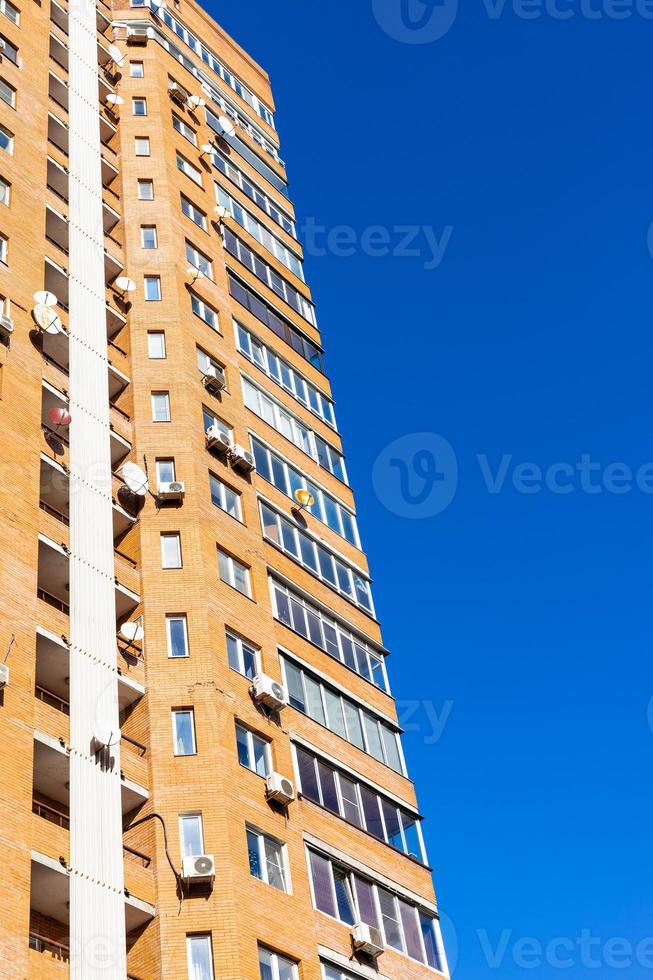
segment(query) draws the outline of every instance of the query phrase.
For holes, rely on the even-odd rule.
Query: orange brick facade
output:
[[[264,538],[259,508],[261,499],[365,575],[368,565],[362,551],[259,475],[242,473],[229,457],[207,449],[202,409],[212,411],[233,433],[233,441],[249,449],[252,433],[319,488],[353,511],[351,489],[244,404],[242,374],[338,451],[343,448],[339,434],[237,350],[234,318],[328,398],[328,379],[230,294],[228,269],[308,339],[320,345],[319,331],[224,247],[224,234],[230,230],[296,292],[310,299],[309,287],[229,213],[222,221],[215,213],[217,183],[287,249],[301,258],[301,245],[263,208],[213,166],[203,146],[213,144],[277,206],[292,216],[292,204],[265,174],[285,180],[285,169],[239,125],[236,142],[223,141],[207,123],[205,105],[177,104],[168,93],[171,80],[224,116],[202,90],[200,78],[160,43],[166,37],[273,146],[279,143],[274,129],[149,8],[98,2],[97,18],[105,214],[106,292],[111,405],[117,628],[127,620],[142,623],[145,638],[131,647],[118,633],[123,817],[125,828],[151,813],[160,816],[124,832],[128,976],[142,980],[190,977],[187,936],[210,936],[213,975],[221,980],[259,980],[259,946],[293,962],[298,980],[321,980],[324,963],[348,977],[424,978],[445,973],[389,947],[374,961],[352,949],[352,926],[314,907],[306,841],[321,842],[329,855],[381,881],[435,917],[435,899],[428,867],[301,794],[286,809],[268,802],[262,777],[239,763],[235,733],[237,720],[269,742],[270,768],[298,784],[293,742],[304,744],[416,811],[415,791],[409,779],[290,705],[275,714],[254,703],[250,679],[229,666],[226,627],[260,651],[260,671],[283,683],[280,649],[383,718],[397,721],[393,698],[275,618],[268,582],[272,570],[382,651],[381,634],[376,620]],[[66,598],[67,512],[67,427],[54,424],[48,409],[70,405],[64,337],[44,336],[33,320],[34,292],[49,288],[59,300],[54,308],[66,328],[66,244],[67,10],[64,1],[22,4],[19,25],[0,15],[0,33],[18,48],[18,63],[2,58],[0,76],[16,90],[15,108],[0,100],[0,126],[14,134],[12,151],[0,150],[0,176],[11,185],[8,205],[0,204],[0,233],[8,239],[6,262],[0,264],[0,291],[14,330],[0,348],[1,481],[0,660],[9,651],[10,680],[0,693],[4,738],[1,895],[0,976],[14,978],[68,976],[70,943],[65,897],[69,856],[66,760],[69,739],[66,663],[69,628]],[[267,76],[192,0],[182,0],[169,10],[267,107],[275,108]],[[215,877],[210,886],[179,884],[165,854],[164,825],[172,865],[182,868],[179,814],[201,814],[205,853],[215,857]],[[128,460],[146,468],[156,495],[156,461],[174,459],[175,478],[186,486],[182,504],[160,503],[147,494],[138,509],[125,491],[119,468]],[[286,894],[249,873],[246,825],[285,844],[289,886]],[[193,709],[197,752],[179,757],[173,752],[172,710]],[[241,594],[219,576],[218,547],[250,569],[251,597]],[[206,389],[198,366],[197,347],[225,369],[227,386],[218,396]],[[165,616],[186,615],[189,656],[170,657]],[[223,511],[211,500],[210,473],[239,495],[242,521]],[[183,567],[161,568],[161,533],[178,533]],[[212,274],[191,283],[186,240],[212,261]],[[218,330],[191,312],[191,292],[218,312]],[[152,393],[169,393],[170,421],[152,421]],[[152,358],[147,332],[165,333],[165,358]],[[203,228],[181,212],[182,195],[207,217]],[[144,281],[159,276],[161,301],[146,301]],[[141,226],[156,227],[156,248],[143,248]],[[198,170],[200,184],[178,168],[177,153]],[[151,28],[145,44],[133,35],[134,24]],[[127,275],[137,286],[127,294],[114,280]],[[173,128],[173,112],[188,128],[192,141]],[[146,99],[146,115],[134,115],[133,99]],[[153,200],[143,199],[141,181],[152,181]],[[136,139],[149,140],[149,155],[136,153]],[[113,109],[106,95],[123,99]],[[130,62],[143,64],[136,78]]]

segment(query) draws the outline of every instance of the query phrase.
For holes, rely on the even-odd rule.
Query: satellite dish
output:
[[[116,745],[120,742],[121,734],[119,726],[105,720],[99,719],[95,721],[93,728],[93,739],[99,746],[106,747],[111,747]]]
[[[204,278],[204,273],[199,269],[191,265],[186,271],[186,275],[192,284],[199,279]]]
[[[58,426],[68,426],[71,424],[72,418],[66,408],[51,408],[48,412],[48,419],[54,424]]]
[[[218,123],[221,129],[222,136],[233,136],[236,131],[236,127],[232,120],[227,117],[221,114],[218,119]]]
[[[32,296],[36,304],[50,307],[58,304],[58,297],[53,293],[46,290],[38,291]]]
[[[298,488],[294,493],[295,500],[299,503],[302,509],[310,507],[315,503],[315,499],[312,493],[306,489],[302,488]]]
[[[189,97],[188,104],[194,108],[202,107],[206,105],[206,100],[202,96],[194,95]]]
[[[124,104],[124,99],[120,96],[116,94],[110,93],[107,97],[107,103],[114,106],[118,106]]]
[[[121,477],[128,488],[134,493],[139,496],[145,496],[149,489],[149,481],[145,472],[136,464],[132,462],[126,462],[119,471]]]
[[[144,629],[139,623],[131,621],[123,623],[119,630],[120,634],[131,643],[142,640],[144,635]]]
[[[203,154],[212,154],[214,151],[214,147],[210,144],[202,144],[201,149]]]
[[[217,217],[221,220],[227,217],[230,213],[229,209],[221,205],[216,205],[213,210]]]
[[[135,291],[136,287],[135,281],[126,276],[119,276],[115,281],[115,286],[124,293],[127,293]]]
[[[119,48],[114,44],[110,44],[108,47],[109,54],[111,59],[117,66],[122,67],[124,63],[124,57],[121,52]]]
[[[49,306],[42,304],[37,304],[34,308],[32,312],[35,321],[42,331],[49,334],[65,333],[62,322],[58,314]]]

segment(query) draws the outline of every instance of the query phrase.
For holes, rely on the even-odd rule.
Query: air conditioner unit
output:
[[[6,664],[0,664],[0,689],[9,684],[9,666]]]
[[[231,460],[232,464],[235,468],[247,473],[252,472],[255,468],[255,460],[253,454],[240,445],[236,444],[233,448],[231,454]]]
[[[208,882],[213,880],[215,876],[215,865],[213,855],[194,855],[183,857],[182,877],[188,881],[199,882]]]
[[[266,788],[268,798],[287,805],[295,800],[295,791],[292,781],[278,773],[274,772],[266,779]]]
[[[146,45],[149,39],[148,28],[144,26],[135,26],[128,29],[127,43],[133,45]]]
[[[173,81],[169,83],[168,89],[168,93],[171,99],[181,106],[185,106],[187,98],[187,92],[177,83]]]
[[[261,703],[274,710],[279,710],[285,707],[288,702],[287,694],[283,684],[279,683],[269,676],[261,673],[254,678],[251,690],[253,698],[257,703]]]
[[[8,337],[13,333],[13,322],[11,318],[5,314],[1,314],[0,317],[0,333]]]
[[[226,454],[231,449],[233,444],[231,437],[220,428],[217,424],[212,424],[206,431],[207,448],[214,449],[222,454]]]
[[[162,500],[183,500],[185,493],[185,487],[184,482],[173,482],[160,484],[158,491],[158,498]]]
[[[383,937],[380,930],[362,922],[354,925],[352,932],[352,937],[354,946],[357,951],[362,952],[375,959],[384,952],[384,948]]]
[[[223,391],[226,387],[226,376],[223,368],[216,365],[210,365],[206,370],[203,377],[202,382],[205,388],[210,392],[217,393]]]

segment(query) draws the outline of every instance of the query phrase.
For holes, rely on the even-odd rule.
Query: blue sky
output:
[[[510,2],[489,17],[490,0],[469,0],[445,36],[424,45],[397,41],[399,0],[331,0],[330,4],[221,0],[214,15],[270,71],[278,107],[278,123],[300,224],[308,218],[327,229],[349,225],[357,243],[345,258],[341,237],[307,257],[307,276],[315,295],[365,545],[370,557],[396,698],[419,703],[404,744],[418,789],[441,908],[456,929],[458,978],[649,977],[653,968],[653,946],[635,948],[652,933],[650,817],[653,740],[647,713],[651,694],[651,472],[644,469],[626,494],[620,462],[635,472],[653,458],[651,431],[653,264],[646,240],[653,216],[652,23],[625,3],[613,6],[558,0],[574,16],[562,21],[542,8],[537,19],[526,20]],[[386,252],[400,245],[397,226],[426,226],[445,247],[437,268],[424,232],[412,243],[419,256],[375,255],[362,233],[378,224],[386,229]],[[426,485],[414,471],[435,457],[442,476],[424,505],[409,503]],[[454,702],[440,739],[433,741],[432,710],[439,716],[447,702]],[[415,433],[436,433],[453,448],[428,457],[430,438]],[[538,956],[523,939],[546,945],[560,936],[566,943]],[[491,494],[482,474],[495,474],[503,458],[504,480]],[[414,509],[445,502],[443,512],[418,519]],[[374,463],[390,443],[409,436],[382,459],[375,484]],[[483,945],[493,950],[504,940],[505,954],[494,966]],[[589,456],[591,483],[573,468]],[[409,495],[398,484],[402,465],[409,477]],[[434,16],[454,12],[450,0]]]

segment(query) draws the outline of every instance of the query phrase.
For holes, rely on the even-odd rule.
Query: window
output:
[[[251,598],[250,572],[248,567],[241,563],[232,556],[218,548],[219,570],[221,580],[235,589],[247,597]]]
[[[297,980],[297,968],[295,963],[288,959],[276,953],[270,951],[262,947],[259,947],[259,956],[260,976],[261,980]]]
[[[138,200],[149,201],[154,200],[154,192],[153,181],[150,179],[138,179]]]
[[[242,374],[242,382],[245,405],[252,411],[313,459],[322,467],[344,483],[347,479],[343,456],[312,429],[305,425],[298,417],[291,413],[279,402],[249,380],[246,376]]]
[[[151,359],[165,359],[166,353],[165,333],[162,331],[153,331],[148,333],[148,357]]]
[[[370,879],[350,870],[332,859],[313,850],[308,850],[314,908],[350,926],[357,920],[381,930],[385,945],[436,970],[442,971],[443,959],[441,955],[442,945],[439,923],[424,911],[402,897]]]
[[[307,380],[294,368],[243,326],[234,321],[234,325],[238,349],[270,378],[312,412],[333,428],[337,429],[332,401]]]
[[[346,624],[332,618],[274,579],[270,579],[274,615],[279,621],[382,690],[388,692],[388,685],[383,654],[376,649],[361,635],[352,631]]]
[[[326,524],[336,533],[344,538],[356,547],[360,547],[355,516],[332,496],[307,479],[298,469],[285,461],[278,453],[274,452],[256,438],[251,435],[251,443],[258,475],[273,485],[292,500],[296,500],[294,494],[299,489],[307,489],[312,495],[315,502],[306,509],[316,518]]]
[[[0,262],[7,264],[8,262],[8,239],[4,235],[0,234]]]
[[[129,65],[130,73],[130,77],[135,78],[144,78],[144,65],[142,61],[130,61]]]
[[[260,189],[245,173],[224,157],[222,153],[216,151],[212,155],[213,166],[236,185],[256,204],[263,210],[290,235],[296,238],[296,233],[294,223],[291,217],[282,211],[271,198]]]
[[[152,408],[152,420],[155,422],[167,422],[171,421],[169,392],[153,392],[151,396]]]
[[[316,322],[314,307],[303,295],[296,290],[270,266],[231,232],[230,228],[224,227],[224,234],[225,247],[229,253],[235,257],[251,271],[260,280],[271,289],[285,302],[293,308],[296,312],[310,323],[315,326]]]
[[[212,261],[187,240],[185,244],[186,250],[186,257],[189,264],[199,270],[202,274],[208,278],[213,279]]]
[[[374,609],[369,579],[303,530],[261,501],[260,510],[264,537],[326,584],[373,617]]]
[[[18,48],[7,39],[4,35],[0,35],[0,39],[3,43],[2,49],[1,51],[2,57],[6,58],[17,66],[19,62],[18,55]]]
[[[182,858],[198,856],[204,853],[203,831],[202,818],[201,814],[181,814],[179,818],[180,846]]]
[[[198,208],[187,198],[183,195],[181,195],[181,203],[182,213],[191,220],[203,230],[207,231],[207,215]]]
[[[215,183],[216,202],[227,209],[237,223],[242,227],[257,241],[273,255],[295,275],[300,279],[304,279],[302,263],[295,253],[282,244],[280,240],[270,233],[266,227],[257,220],[220,186]]]
[[[326,963],[321,962],[323,974],[323,980],[359,980],[354,975],[341,969],[341,968],[332,966]]]
[[[210,474],[210,481],[211,499],[213,504],[233,517],[237,520],[242,521],[240,494],[239,494],[212,474]]]
[[[4,179],[5,178],[0,177],[0,203],[9,206],[10,200],[10,192],[11,186],[9,182]]]
[[[191,292],[191,302],[192,312],[206,323],[213,329],[219,332],[219,317],[217,311],[210,306],[203,300],[198,297],[195,293]]]
[[[181,171],[198,185],[202,187],[202,179],[200,170],[193,165],[181,154],[177,152],[176,156],[177,168]]]
[[[182,560],[180,536],[178,532],[161,533],[161,546],[162,568],[167,569],[178,569],[182,567]]]
[[[267,777],[271,771],[269,756],[269,743],[245,727],[236,723],[236,738],[239,763],[243,766],[263,777]]]
[[[145,297],[146,301],[161,301],[161,284],[159,276],[144,276]]]
[[[214,980],[212,947],[210,934],[187,936],[187,946],[188,974],[189,980]]]
[[[218,430],[231,438],[233,435],[233,430],[226,423],[207,408],[203,406],[203,420],[205,433],[211,426],[217,426]]]
[[[138,116],[142,117],[147,116],[147,100],[144,98],[132,98],[132,113],[134,116]]]
[[[174,129],[191,142],[193,146],[197,147],[198,143],[197,140],[197,136],[194,130],[189,126],[179,117],[174,112],[172,115],[173,125]]]
[[[193,709],[177,709],[172,711],[172,719],[174,746],[174,754],[178,756],[192,755],[196,754],[196,745],[194,719],[194,713]]]
[[[226,636],[229,666],[234,670],[242,674],[250,679],[254,679],[259,672],[260,664],[260,655],[258,650],[251,644],[227,630]]]
[[[14,135],[4,127],[0,126],[0,148],[9,154],[13,154],[14,146]]]
[[[204,351],[201,347],[196,346],[197,363],[198,369],[204,377],[212,369],[219,373],[224,374],[226,379],[226,373],[223,365],[221,364]]]
[[[20,13],[18,9],[7,0],[0,0],[0,13],[1,13],[14,24],[18,26],[20,19]]]
[[[135,155],[140,156],[150,156],[150,142],[149,137],[135,137]]]
[[[15,109],[16,99],[16,89],[4,80],[5,79],[0,78],[0,98],[11,107]],[[7,51],[3,50],[1,54],[5,55]]]
[[[228,271],[230,293],[237,301],[247,309],[259,320],[296,351],[322,374],[324,370],[323,359],[323,352],[298,329],[283,317],[248,286]]]
[[[156,249],[158,246],[158,242],[157,229],[155,225],[141,225],[141,246],[145,249]]]
[[[285,852],[285,846],[278,841],[256,830],[247,828],[246,833],[250,874],[254,877],[265,882],[275,888],[286,893],[290,891]]]
[[[156,462],[156,468],[157,488],[160,489],[163,484],[174,482],[176,478],[175,475],[175,464],[174,459],[158,459]]]
[[[189,650],[187,618],[185,614],[170,614],[166,616],[166,626],[168,650],[168,656],[171,658],[181,658],[189,656]]]
[[[358,779],[336,768],[306,748],[296,745],[295,749],[301,794],[400,851],[426,864],[426,857],[420,830],[418,817]]]
[[[281,657],[290,705],[400,774],[405,774],[400,748],[398,729],[352,699],[342,694],[334,687],[327,685],[304,668],[285,657]]]

